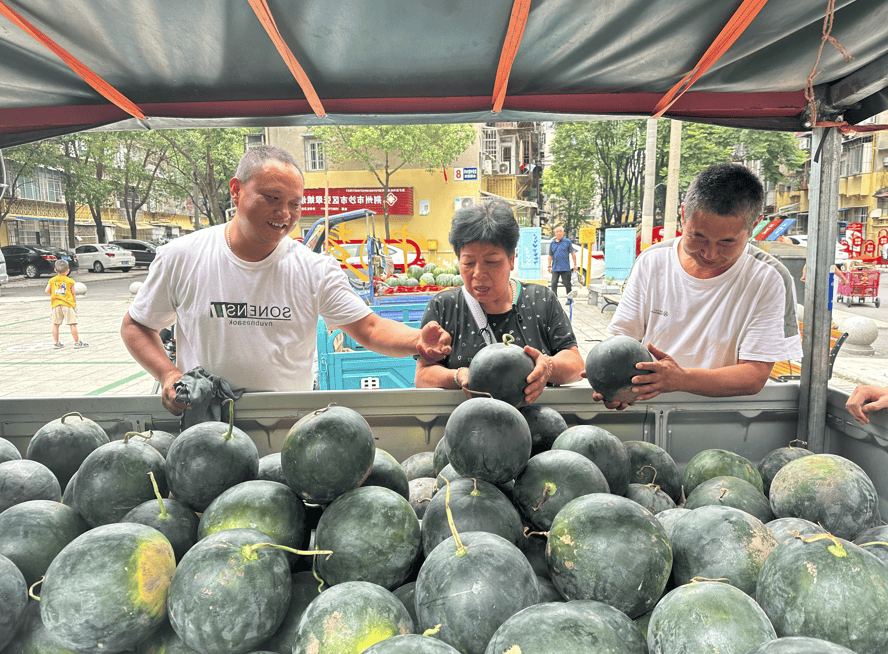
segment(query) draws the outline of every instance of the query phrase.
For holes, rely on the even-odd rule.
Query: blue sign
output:
[[[775,241],[778,237],[782,235],[787,231],[790,226],[796,222],[796,218],[791,218],[787,219],[784,219],[772,232],[765,240],[768,241]]]
[[[478,167],[464,167],[462,170],[462,177],[463,181],[478,180]]]
[[[520,228],[519,238],[516,257],[517,261],[517,273],[519,278],[523,280],[535,280],[540,279],[541,273],[541,229],[537,227]]]
[[[610,228],[605,230],[605,278],[612,278],[616,280],[624,280],[628,277],[635,259],[636,241],[636,230],[632,228]]]

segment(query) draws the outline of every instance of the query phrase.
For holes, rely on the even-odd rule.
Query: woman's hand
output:
[[[525,346],[524,351],[534,361],[534,367],[527,379],[528,385],[525,389],[525,403],[529,405],[539,398],[553,374],[554,368],[551,357],[530,346]]]

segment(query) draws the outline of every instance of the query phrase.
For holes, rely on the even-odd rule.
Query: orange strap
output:
[[[497,113],[501,111],[506,95],[508,81],[513,63],[516,56],[526,26],[531,0],[514,0],[511,16],[500,59],[496,76],[493,95],[493,112]]]
[[[325,117],[326,113],[321,102],[308,77],[288,46],[283,39],[277,27],[266,0],[249,0],[250,5],[284,61],[299,85],[314,113],[320,117]]]
[[[55,54],[88,84],[109,101],[128,114],[143,121],[146,117],[136,105],[63,48],[57,44],[45,34],[26,20],[0,0],[0,13]]]
[[[767,2],[767,0],[744,0],[740,6],[713,42],[693,69],[658,102],[654,109],[653,118],[660,118],[678,98],[690,88],[731,46],[745,30]]]

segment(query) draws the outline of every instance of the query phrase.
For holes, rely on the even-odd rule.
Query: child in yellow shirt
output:
[[[49,280],[44,292],[51,296],[52,328],[55,348],[64,347],[59,338],[59,327],[64,321],[68,324],[75,342],[73,347],[78,348],[89,347],[86,343],[80,342],[77,327],[76,295],[74,289],[74,280],[67,276],[69,265],[65,260],[57,260],[54,267],[57,274]]]

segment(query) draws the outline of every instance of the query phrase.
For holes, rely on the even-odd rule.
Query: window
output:
[[[871,172],[870,167],[872,148],[872,136],[866,137],[847,142],[843,144],[843,152],[841,164],[841,176],[848,176]]]
[[[244,136],[245,148],[245,152],[255,147],[259,146],[264,145],[265,141],[264,133],[259,133],[257,134],[248,134]]]
[[[305,144],[305,153],[306,169],[309,171],[316,171],[325,169],[323,146],[322,142],[318,140],[307,140]]]
[[[483,128],[483,153],[489,156],[493,160],[497,160],[498,148],[498,136],[496,128]]]
[[[39,194],[39,188],[36,179],[28,177],[21,177],[17,189],[17,196],[23,199],[36,200],[40,199]]]

